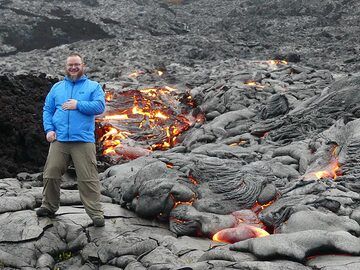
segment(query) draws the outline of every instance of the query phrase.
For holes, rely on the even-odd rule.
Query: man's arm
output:
[[[82,113],[89,115],[98,115],[104,112],[105,108],[105,96],[104,92],[101,87],[99,83],[97,87],[95,90],[92,95],[92,100],[90,101],[77,101],[76,108]]]
[[[53,97],[53,93],[54,92],[50,91],[47,96],[45,100],[45,103],[43,107],[43,124],[44,130],[46,134],[50,131],[55,131],[55,128],[52,121],[52,118],[54,114],[56,108],[55,105],[55,101]]]

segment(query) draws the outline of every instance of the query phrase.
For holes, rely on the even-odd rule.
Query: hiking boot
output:
[[[95,227],[103,227],[105,225],[105,221],[103,217],[97,217],[93,218],[93,223]]]
[[[40,217],[46,217],[53,218],[55,217],[55,213],[44,207],[41,207],[36,210],[36,215]]]

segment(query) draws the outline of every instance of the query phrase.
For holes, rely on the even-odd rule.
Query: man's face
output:
[[[78,56],[71,56],[67,58],[66,63],[66,73],[70,78],[74,80],[79,78],[84,74],[85,66],[82,62],[81,58]]]

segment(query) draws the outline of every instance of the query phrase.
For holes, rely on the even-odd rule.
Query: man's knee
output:
[[[55,166],[47,166],[45,169],[43,174],[43,178],[52,179],[61,179],[61,178],[64,173],[62,168],[58,166],[54,165]]]

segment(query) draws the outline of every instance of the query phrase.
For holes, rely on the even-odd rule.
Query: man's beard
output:
[[[66,74],[70,79],[74,81],[78,79],[84,75],[84,71],[83,69],[79,69],[79,70],[76,75],[71,75],[69,71],[67,70],[66,69]]]

